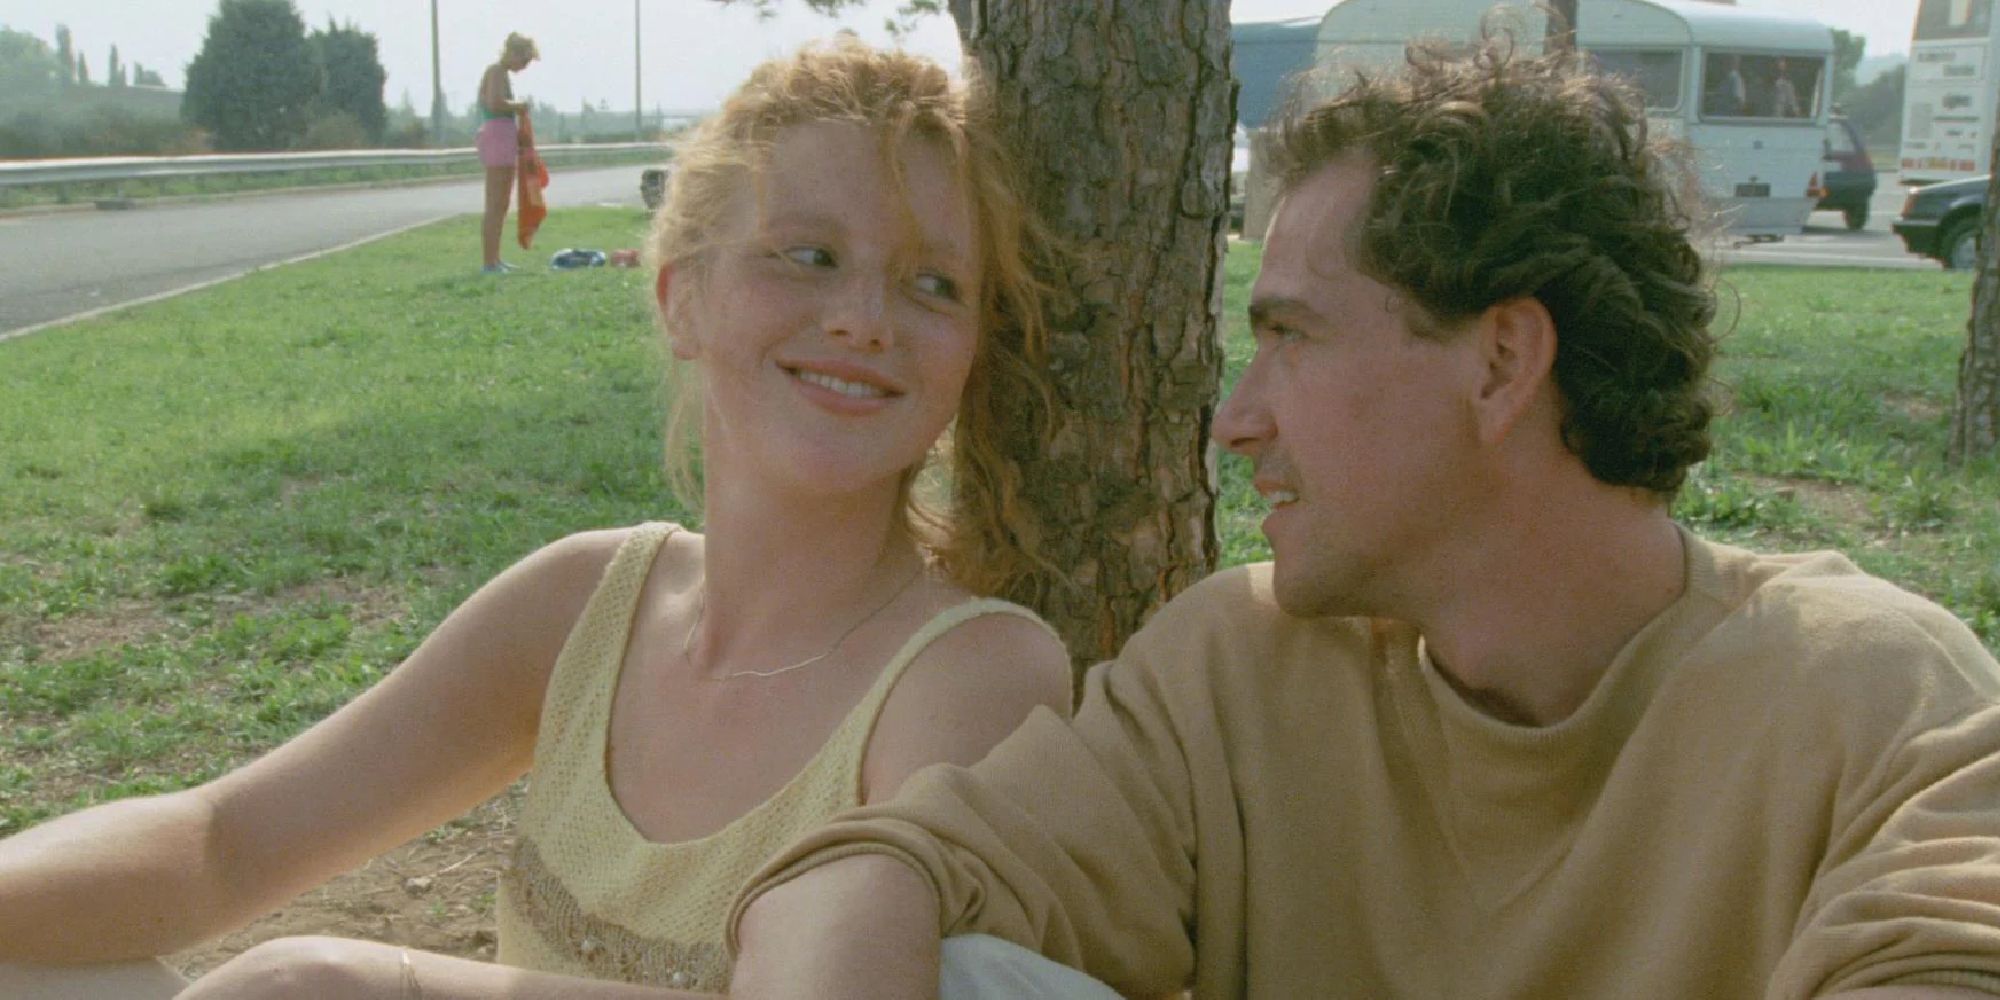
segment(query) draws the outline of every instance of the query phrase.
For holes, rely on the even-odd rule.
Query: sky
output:
[[[573,111],[586,101],[629,111],[634,94],[633,0],[438,0],[440,75],[449,108],[459,109],[471,102],[481,70],[495,59],[505,34],[515,30],[536,38],[544,58],[515,77],[515,93]],[[711,109],[757,62],[847,26],[874,43],[889,40],[883,25],[898,0],[876,0],[837,21],[809,12],[801,0],[791,0],[776,17],[762,21],[745,5],[726,6],[711,0],[639,0],[640,74],[643,106],[673,111]],[[171,88],[181,86],[185,67],[199,49],[217,0],[0,0],[0,25],[52,40],[57,22],[67,24],[95,79],[102,80],[110,45],[118,45],[122,61],[158,70]],[[417,110],[428,111],[431,82],[430,5],[419,0],[294,0],[310,27],[335,19],[376,35],[388,77],[384,97],[392,108],[407,94]],[[1737,0],[1742,7],[1810,17],[1866,37],[1868,57],[1907,52],[1917,0]],[[1232,19],[1255,21],[1324,14],[1329,0],[1233,0]],[[958,43],[948,17],[925,18],[901,44],[957,65]]]

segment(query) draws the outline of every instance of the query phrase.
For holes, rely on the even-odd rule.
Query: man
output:
[[[1222,572],[1173,601],[1091,678],[1074,722],[1040,712],[975,768],[927,770],[893,803],[852,813],[777,858],[739,902],[737,995],[916,996],[937,988],[939,934],[995,934],[1137,996],[1192,988],[1196,997],[1625,998],[1940,998],[2000,995],[2000,670],[1971,633],[1938,607],[1861,573],[1839,555],[1764,557],[1697,539],[1669,519],[1669,500],[1708,447],[1705,383],[1713,309],[1671,169],[1646,148],[1643,113],[1631,93],[1559,59],[1513,59],[1495,42],[1461,62],[1423,51],[1401,78],[1365,81],[1292,123],[1279,143],[1283,195],[1250,304],[1258,354],[1215,419],[1215,439],[1255,463],[1274,563]]]

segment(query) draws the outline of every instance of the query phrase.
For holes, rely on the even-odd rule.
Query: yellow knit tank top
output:
[[[501,877],[497,905],[499,962],[521,968],[696,991],[723,992],[730,976],[722,926],[735,893],[760,864],[791,840],[859,802],[863,755],[880,709],[904,669],[930,642],[961,622],[986,614],[1013,614],[1041,623],[1033,613],[1009,602],[978,598],[944,610],[913,633],[819,751],[780,791],[711,835],[671,844],[649,841],[632,825],[610,792],[605,769],[607,732],[613,697],[639,596],[658,548],[678,526],[651,522],[637,528],[614,556],[558,656],[545,696],[529,782],[510,865]]]

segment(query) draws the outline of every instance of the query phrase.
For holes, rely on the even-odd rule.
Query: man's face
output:
[[[1455,333],[1433,340],[1411,333],[1401,295],[1354,268],[1350,244],[1374,180],[1369,162],[1350,156],[1323,168],[1288,193],[1272,224],[1249,307],[1256,344],[1255,358],[1214,419],[1216,441],[1256,463],[1256,488],[1273,506],[1262,527],[1274,550],[1276,600],[1290,614],[1404,614],[1435,597],[1439,576],[1452,570],[1449,541],[1479,495],[1477,438],[1472,405],[1484,373],[1477,337]]]

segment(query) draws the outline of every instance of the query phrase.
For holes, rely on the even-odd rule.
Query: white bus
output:
[[[1801,232],[1815,203],[1830,114],[1826,94],[1833,45],[1831,30],[1818,22],[1694,0],[1579,0],[1577,44],[1605,70],[1630,77],[1644,94],[1653,128],[1688,141],[1702,170],[1702,189],[1723,212],[1731,234],[1770,239]],[[1322,21],[1316,63],[1325,75],[1323,86],[1338,88],[1344,70],[1400,64],[1409,41],[1423,36],[1461,42],[1474,36],[1488,12],[1506,20],[1526,48],[1539,49],[1546,16],[1524,0],[1346,0],[1331,8]]]
[[[1993,0],[1920,0],[1907,70],[1903,133],[1899,158],[1900,180],[1906,184],[1923,184],[1982,175],[1989,172],[1996,77],[1995,64],[2000,58],[2000,35],[1996,35],[1992,15]]]

